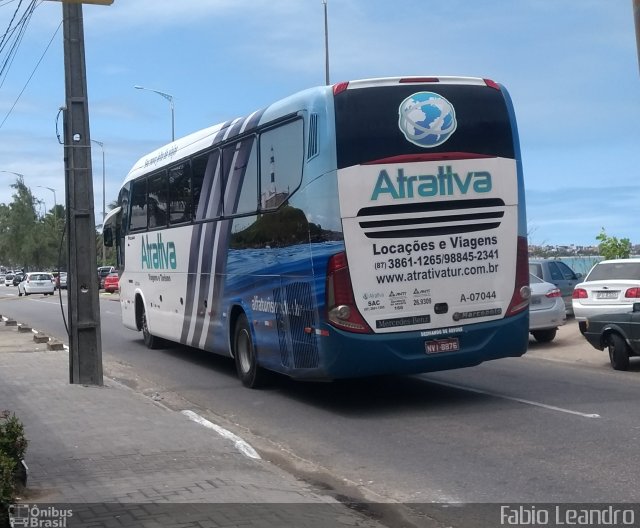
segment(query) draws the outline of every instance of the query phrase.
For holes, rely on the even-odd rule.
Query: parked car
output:
[[[572,301],[574,314],[581,330],[584,334],[587,319],[600,314],[609,314],[631,312],[634,302],[640,301],[640,258],[604,260],[597,263],[589,272],[583,282],[577,284],[574,290]]]
[[[550,342],[555,338],[558,327],[564,325],[566,321],[566,311],[564,302],[562,298],[560,289],[553,284],[545,281],[534,275],[530,274],[530,283],[531,293],[529,309],[529,331],[538,342]]]
[[[24,278],[25,274],[21,272],[17,273],[15,273],[14,276],[12,284],[13,286],[17,286]]]
[[[632,304],[632,310],[624,313],[615,313],[595,315],[587,318],[584,327],[583,335],[594,348],[601,350],[607,348],[612,368],[616,370],[628,370],[631,356],[640,356],[640,301]]]
[[[67,272],[59,272],[55,279],[56,284],[56,288],[61,289],[66,289],[67,287]]]
[[[582,273],[576,273],[565,263],[559,260],[545,259],[529,259],[529,272],[543,280],[552,284],[559,288],[568,314],[573,314],[572,295],[575,286],[579,283],[582,278]]]
[[[100,289],[104,288],[104,280],[109,274],[114,272],[116,271],[114,267],[112,266],[102,266],[97,269],[98,274],[99,286]]]
[[[52,275],[50,273],[42,272],[31,272],[26,274],[24,280],[18,284],[18,296],[40,293],[47,295],[53,295],[55,288]]]
[[[9,273],[5,275],[5,280],[4,282],[5,286],[9,286],[13,285],[13,281],[14,275],[11,273]]]
[[[116,272],[111,272],[104,280],[104,288],[105,292],[112,293],[119,290],[119,274]]]

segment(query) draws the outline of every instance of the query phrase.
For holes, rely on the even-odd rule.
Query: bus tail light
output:
[[[507,310],[506,316],[509,317],[528,309],[531,292],[529,285],[528,252],[527,239],[519,236],[517,240],[517,253],[516,272],[514,290],[511,301]]]
[[[340,329],[356,333],[372,333],[370,328],[359,312],[356,306],[349,271],[346,253],[341,252],[330,257],[327,268],[326,289],[326,298],[327,314],[329,323]]]

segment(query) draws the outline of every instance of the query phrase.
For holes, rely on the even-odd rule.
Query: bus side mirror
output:
[[[104,246],[108,247],[112,247],[113,245],[113,232],[111,227],[104,227],[103,232],[103,242]]]

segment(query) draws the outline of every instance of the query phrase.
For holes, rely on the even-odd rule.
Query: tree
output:
[[[598,246],[599,253],[606,259],[629,258],[631,251],[631,244],[629,239],[627,238],[618,239],[617,237],[607,235],[603,226],[600,233],[595,238],[600,242]]]
[[[13,201],[8,205],[0,204],[0,263],[15,268],[35,269],[40,270],[56,268],[61,257],[63,267],[67,252],[60,252],[60,246],[64,222],[64,207],[59,205],[40,218],[36,211],[36,201],[29,187],[25,185],[22,177],[18,177],[16,181],[12,186],[15,191],[12,197]]]

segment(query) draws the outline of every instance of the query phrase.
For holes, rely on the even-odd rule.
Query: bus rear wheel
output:
[[[143,306],[141,316],[141,325],[144,343],[150,349],[156,349],[161,348],[162,344],[162,339],[158,337],[152,335],[149,330],[148,325],[145,308]]]
[[[265,373],[259,366],[257,362],[257,356],[248,320],[245,314],[241,314],[236,321],[233,344],[233,349],[237,373],[243,385],[249,388],[258,388],[264,380]]]

